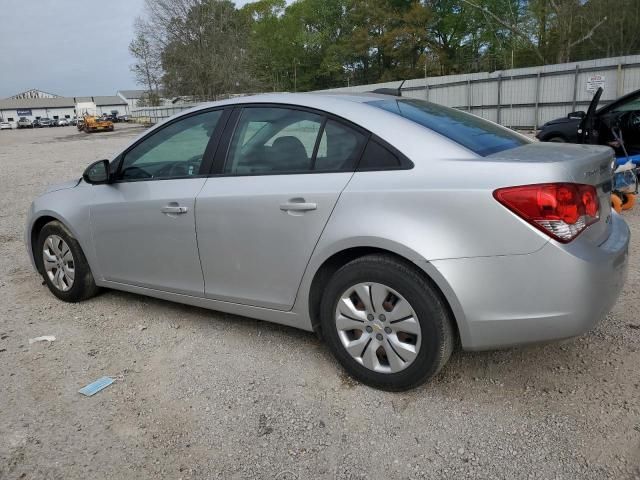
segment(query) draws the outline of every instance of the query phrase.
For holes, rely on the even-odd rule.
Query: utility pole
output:
[[[425,54],[424,72],[425,86],[425,100],[428,100],[428,93],[427,66],[427,58]]]
[[[297,66],[298,62],[297,58],[294,58],[293,62],[294,70],[294,92],[297,92]]]

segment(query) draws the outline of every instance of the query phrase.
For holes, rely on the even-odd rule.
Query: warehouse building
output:
[[[58,119],[63,118],[71,118],[75,116],[81,116],[86,113],[94,115],[110,114],[117,111],[119,115],[129,114],[129,104],[119,96],[67,97],[62,97],[33,89],[13,96],[9,98],[0,100],[0,120],[10,122],[14,128],[19,118],[25,117],[31,120],[42,118]]]
[[[122,90],[117,92],[117,94],[122,100],[126,101],[128,105],[130,110],[137,108],[140,101],[143,97],[145,93],[145,90]]]
[[[131,112],[134,109],[143,107],[145,105],[141,105],[148,91],[142,90],[121,90],[117,92],[117,95],[127,102],[127,103]],[[174,99],[165,97],[163,92],[161,90],[159,93],[159,106],[171,105],[175,103]]]

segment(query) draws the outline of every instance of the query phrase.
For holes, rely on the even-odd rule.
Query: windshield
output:
[[[477,154],[483,156],[518,147],[530,143],[527,139],[507,129],[476,116],[459,110],[415,99],[405,99],[378,100],[367,103],[371,105],[396,114],[413,121],[442,135],[465,147]]]

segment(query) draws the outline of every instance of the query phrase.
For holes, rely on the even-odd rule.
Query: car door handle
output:
[[[166,206],[161,209],[162,214],[163,213],[168,214],[183,214],[188,212],[188,207],[180,206]]]
[[[317,210],[317,204],[315,203],[289,201],[291,202],[285,202],[280,205],[280,209],[283,211],[296,211],[301,212],[313,210]]]

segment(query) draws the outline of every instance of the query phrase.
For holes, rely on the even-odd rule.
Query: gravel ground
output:
[[[440,375],[429,384],[408,393],[392,394],[364,387],[345,376],[323,345],[310,333],[243,318],[109,290],[82,305],[57,302],[30,267],[22,240],[25,215],[32,198],[47,184],[79,176],[86,165],[119,149],[142,130],[117,124],[115,132],[87,135],[72,128],[0,131],[0,479],[171,478],[261,478],[286,479],[400,478],[457,479],[640,479],[640,319],[638,315],[640,209],[624,214],[634,233],[628,282],[611,314],[592,333],[561,343],[482,353],[456,352]],[[91,398],[80,396],[77,389],[106,374],[115,377],[117,382]],[[55,342],[29,345],[28,338],[54,334]]]

